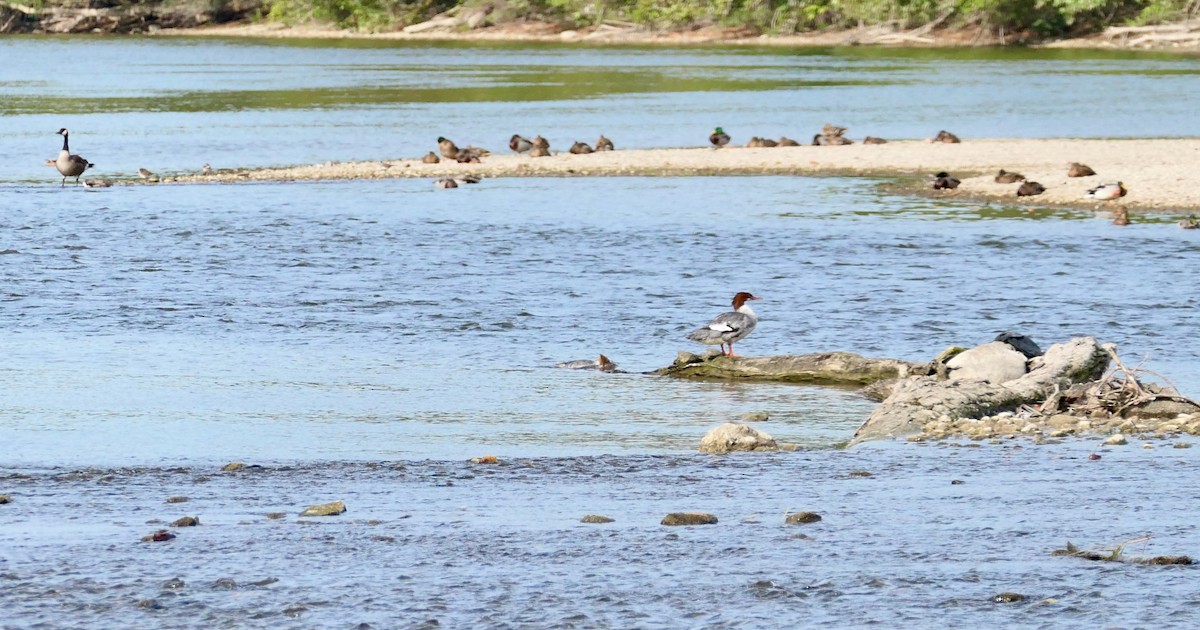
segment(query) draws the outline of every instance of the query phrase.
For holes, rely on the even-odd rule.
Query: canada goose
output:
[[[534,146],[530,152],[530,157],[536,158],[539,157],[546,157],[551,156],[547,148],[539,146]]]
[[[1183,219],[1178,222],[1178,226],[1182,229],[1195,229],[1200,228],[1200,222],[1195,214],[1190,214],[1187,218]]]
[[[868,136],[862,140],[862,144],[886,144],[888,141],[884,139],[872,136]]]
[[[1019,173],[1013,172],[1009,172],[1003,169],[1000,169],[994,180],[996,183],[1007,184],[1015,183],[1020,181],[1024,181],[1025,177]]]
[[[451,189],[456,188],[459,186],[453,178],[443,178],[435,181],[434,183],[436,187],[443,189]]]
[[[436,164],[440,163],[440,158],[432,150],[422,157],[422,162],[426,164]]]
[[[956,189],[961,183],[959,179],[952,176],[945,172],[940,172],[934,175],[933,189],[937,190],[950,189]]]
[[[709,139],[710,143],[716,148],[720,148],[726,146],[731,140],[730,136],[724,132],[721,127],[716,127],[712,134],[710,134]]]
[[[1119,207],[1113,211],[1113,217],[1112,224],[1120,226],[1126,226],[1131,223],[1127,209],[1123,207]]]
[[[459,149],[454,142],[444,137],[439,136],[437,140],[438,144],[438,148],[442,156],[451,159],[456,159],[459,152]]]
[[[1074,162],[1070,162],[1068,165],[1068,177],[1087,177],[1096,175],[1096,172],[1091,168],[1083,164]]]
[[[538,135],[532,140],[532,144],[534,148],[541,148],[547,151],[550,147],[550,143],[543,137]]]
[[[1035,196],[1043,193],[1046,189],[1044,186],[1037,182],[1025,181],[1017,189],[1016,194],[1018,197],[1025,196]]]
[[[599,138],[596,143],[595,150],[598,151],[610,151],[615,150],[613,142],[602,134],[601,134]]]
[[[63,147],[60,151],[59,155],[55,161],[55,166],[62,176],[61,187],[65,187],[65,179],[68,177],[75,177],[77,184],[80,183],[79,177],[88,169],[96,166],[79,155],[74,155],[70,154],[68,142],[69,133],[67,128],[62,128],[56,133],[63,136]]]
[[[533,146],[531,141],[518,134],[514,134],[509,141],[509,148],[513,151],[519,154],[531,150]]]
[[[783,135],[778,142],[778,146],[785,147],[790,147],[801,146],[798,142]]]
[[[575,154],[589,154],[594,152],[592,148],[587,144],[583,142],[576,141],[572,146],[569,151],[570,153]]]
[[[944,130],[940,130],[936,136],[930,141],[937,143],[961,143],[960,139],[954,134]]]
[[[1107,183],[1088,190],[1085,196],[1092,199],[1104,201],[1111,201],[1123,197],[1127,194],[1128,190],[1121,181],[1114,183]]]

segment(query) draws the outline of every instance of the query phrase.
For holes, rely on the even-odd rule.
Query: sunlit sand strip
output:
[[[611,151],[582,155],[564,153],[538,158],[508,154],[485,157],[481,164],[460,164],[444,160],[439,164],[423,164],[418,158],[244,170],[203,175],[180,174],[170,179],[179,182],[219,182],[431,178],[471,174],[484,177],[539,177],[761,175],[870,176],[889,178],[920,178],[912,190],[928,188],[924,178],[943,170],[963,180],[955,191],[937,191],[937,197],[995,199],[1034,206],[1056,205],[1105,208],[1103,204],[1085,199],[1086,190],[1106,182],[1123,181],[1130,192],[1119,203],[1135,210],[1200,210],[1200,139],[1167,139],[1064,140],[1056,139],[965,140],[960,144],[937,144],[925,141],[898,141],[880,145],[816,146],[764,148],[695,148]],[[992,178],[999,168],[1018,172],[1047,187],[1040,196],[1016,198],[1017,184],[996,184]],[[1082,178],[1067,178],[1067,162],[1082,162],[1099,174]]]

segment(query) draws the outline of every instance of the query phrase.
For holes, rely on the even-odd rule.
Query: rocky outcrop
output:
[[[1054,392],[1065,391],[1073,384],[1091,381],[1100,377],[1109,364],[1110,353],[1092,338],[1084,337],[1051,346],[1044,355],[1028,360],[1028,371],[1017,378],[997,383],[981,380],[941,379],[936,376],[913,376],[897,383],[890,394],[855,433],[851,445],[871,440],[920,434],[927,424],[935,422],[949,423],[966,418],[972,419],[1015,409],[1026,404],[1043,404]]]
[[[346,512],[346,507],[343,501],[338,500],[328,503],[314,505],[306,508],[299,516],[329,516],[338,515]]]
[[[702,438],[699,448],[701,452],[716,454],[723,454],[738,451],[771,451],[778,450],[778,444],[770,435],[745,425],[730,422],[721,425],[711,430]]]
[[[186,28],[244,20],[260,13],[264,8],[262,0],[225,0],[152,3],[118,0],[103,2],[60,3],[56,6],[26,5],[17,3],[0,4],[0,33],[140,33],[169,28]]]
[[[718,523],[717,517],[711,514],[699,512],[679,512],[666,515],[661,521],[661,525],[670,526],[710,525]]]
[[[1027,357],[1007,343],[994,341],[961,352],[946,362],[951,380],[981,380],[997,384],[1016,379],[1024,375],[1027,369]]]
[[[892,359],[874,359],[847,352],[833,352],[765,357],[725,357],[714,351],[701,357],[687,352],[681,352],[673,365],[657,370],[654,374],[683,378],[732,379],[802,383],[863,385],[881,380],[900,378],[925,370],[928,366]]]

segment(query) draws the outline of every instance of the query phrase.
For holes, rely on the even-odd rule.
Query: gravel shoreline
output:
[[[438,164],[424,164],[417,158],[246,169],[224,169],[211,174],[177,173],[164,178],[163,182],[196,182],[297,181],[452,177],[470,174],[482,177],[693,176],[750,175],[864,176],[907,179],[904,192],[924,192],[939,197],[1003,201],[1007,204],[1035,207],[1058,206],[1110,210],[1117,204],[1098,202],[1085,198],[1086,190],[1107,182],[1122,181],[1130,191],[1118,204],[1132,210],[1168,212],[1200,210],[1200,173],[1193,165],[1200,162],[1200,138],[1172,139],[1009,139],[965,140],[959,144],[944,144],[918,140],[896,141],[880,145],[814,146],[762,148],[689,148],[621,150],[575,155],[564,152],[541,158],[504,154],[486,156],[479,164],[461,164],[445,160]],[[1016,197],[1017,184],[996,184],[993,178],[999,169],[1018,172],[1046,187],[1046,193],[1033,197]],[[946,171],[963,180],[956,190],[933,191],[927,180],[938,171]],[[1075,178],[1067,177],[1067,162],[1082,162],[1092,167],[1098,175]]]

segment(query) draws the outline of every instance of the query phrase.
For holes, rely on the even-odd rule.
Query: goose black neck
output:
[[[65,132],[63,135],[63,147],[62,149],[69,152],[68,140],[68,136]]]

